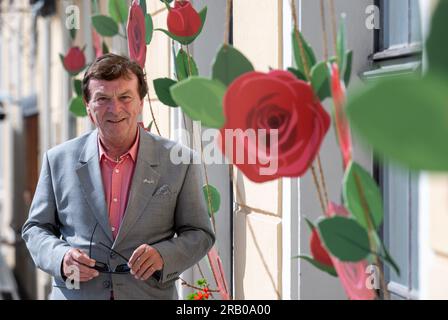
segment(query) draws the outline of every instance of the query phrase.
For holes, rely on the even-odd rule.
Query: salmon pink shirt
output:
[[[98,136],[99,158],[103,184],[108,211],[111,229],[114,239],[116,238],[122,221],[123,220],[127,204],[133,175],[137,159],[139,142],[139,130],[137,130],[135,141],[129,150],[117,159],[114,159],[107,155],[107,153]]]

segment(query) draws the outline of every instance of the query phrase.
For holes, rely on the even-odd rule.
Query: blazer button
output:
[[[116,254],[114,252],[110,252],[110,257],[111,259],[115,259],[116,258]]]
[[[103,287],[105,288],[109,288],[110,286],[110,281],[107,280],[103,282]]]

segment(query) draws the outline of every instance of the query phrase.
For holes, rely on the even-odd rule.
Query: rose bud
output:
[[[69,72],[73,74],[77,74],[79,72],[84,68],[86,63],[86,59],[84,54],[82,50],[78,47],[71,47],[68,52],[63,59],[63,64],[65,69]]]
[[[327,266],[329,266],[333,267],[333,264],[331,258],[328,253],[327,251],[322,245],[317,229],[315,227],[312,232],[310,240],[310,245],[311,253],[314,259],[319,262]]]
[[[134,0],[129,10],[129,15],[127,27],[127,32],[128,40],[127,38],[130,59],[136,61],[143,69],[145,68],[146,54],[146,34],[145,19],[143,11],[138,3],[138,1]]]
[[[176,36],[181,37],[187,37],[194,36],[199,30],[202,24],[200,17],[198,13],[193,7],[189,1],[176,1],[174,7],[170,9],[168,14],[167,21],[168,31]]]

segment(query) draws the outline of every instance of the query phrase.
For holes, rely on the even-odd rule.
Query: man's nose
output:
[[[115,97],[111,99],[108,107],[108,111],[112,113],[116,113],[120,112],[123,106],[122,102],[117,98]]]

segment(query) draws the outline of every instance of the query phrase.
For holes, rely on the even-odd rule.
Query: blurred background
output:
[[[86,46],[85,52],[88,64],[95,59],[91,19],[93,11],[108,14],[108,0],[0,0],[0,299],[47,299],[51,283],[48,275],[36,269],[20,236],[22,226],[27,216],[38,178],[43,153],[52,147],[93,129],[88,117],[78,117],[69,111],[69,102],[74,94],[72,80],[62,66],[59,55],[64,55],[72,45]],[[231,296],[236,299],[345,299],[344,292],[338,280],[316,270],[306,262],[290,258],[296,255],[309,252],[309,231],[301,217],[318,218],[320,210],[310,173],[299,179],[283,179],[261,184],[252,183],[238,171],[231,171],[227,165],[208,165],[209,180],[221,193],[221,206],[216,216],[217,242]],[[385,215],[381,236],[402,270],[400,276],[386,269],[387,284],[393,299],[448,299],[448,178],[443,175],[414,172],[374,156],[369,148],[355,138],[355,159],[371,171],[380,186],[384,201]],[[423,45],[436,1],[426,0],[335,0],[337,14],[346,13],[348,47],[354,50],[351,86],[355,87],[376,79],[401,74],[419,73],[425,66]],[[291,33],[293,26],[289,0],[233,0],[229,42],[249,57],[257,70],[267,71],[271,68],[285,69],[292,65]],[[224,38],[226,9],[226,0],[192,0],[196,9],[208,6],[207,20],[203,32],[190,48],[201,75],[210,76],[213,59]],[[173,43],[162,32],[156,32],[147,52],[146,72],[149,80],[173,76]],[[160,104],[151,84],[150,97],[161,135],[191,145],[179,135],[179,129],[185,129],[194,134],[198,131],[188,119],[184,122],[180,110]],[[335,135],[332,129],[325,139],[321,154],[331,200],[340,201],[343,172]],[[302,32],[322,60],[323,52],[319,0],[297,0],[297,11]],[[154,27],[166,28],[165,5],[158,0],[147,0],[147,12],[153,16]],[[126,39],[118,37],[103,37],[110,51],[127,55]],[[79,10],[79,28],[73,41],[65,23],[73,13],[71,5]],[[184,273],[183,278],[192,283],[203,276],[197,266]],[[152,119],[146,99],[142,120],[147,127]],[[232,174],[242,193],[234,196],[234,186],[228,177]],[[185,297],[192,290],[178,284],[180,296]],[[206,278],[215,286],[206,264],[202,262]],[[331,110],[328,101],[324,108]]]

